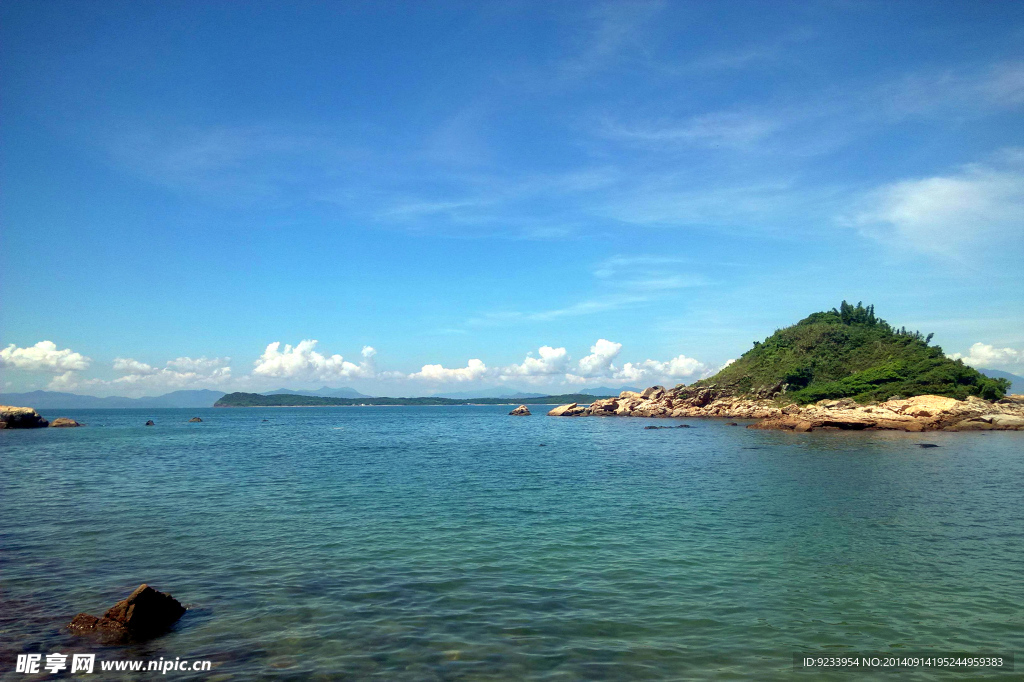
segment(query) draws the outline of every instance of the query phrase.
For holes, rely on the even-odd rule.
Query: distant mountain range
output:
[[[154,397],[132,398],[112,396],[103,398],[69,393],[37,390],[25,393],[12,393],[0,394],[0,404],[32,407],[36,409],[145,408],[177,408],[212,407],[216,401],[224,395],[224,391],[204,390],[181,390]]]
[[[325,386],[315,390],[294,390],[283,388],[264,393],[264,395],[298,395],[322,397],[351,398],[365,398],[374,397],[359,392],[354,389],[346,387],[336,388],[330,388]]]
[[[1024,377],[998,370],[977,368],[977,371],[991,378],[1003,378],[1011,381],[1011,385],[1008,394],[1015,394],[1024,393]]]
[[[598,396],[599,395],[606,395],[617,396],[623,391],[643,392],[644,388],[629,386],[625,386],[618,388],[613,388],[602,386],[601,387],[585,388],[579,390],[580,393]]]

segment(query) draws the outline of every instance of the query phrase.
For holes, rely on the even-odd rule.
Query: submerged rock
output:
[[[47,427],[50,423],[45,419],[43,419],[35,409],[27,407],[9,406],[0,405],[0,428],[14,429],[23,428],[36,428]]]
[[[69,623],[68,628],[74,634],[98,634],[106,643],[112,643],[149,638],[165,631],[185,613],[186,609],[170,595],[154,589],[143,583],[125,599],[118,602],[100,618],[86,613],[80,613]]]
[[[145,424],[145,426],[154,426],[155,424],[153,420],[148,420]]]
[[[190,423],[196,423],[204,421],[200,418],[198,417],[194,417],[189,420]]]
[[[510,416],[530,416],[531,412],[526,405],[520,405],[509,413]]]
[[[56,419],[50,423],[50,428],[71,427],[79,427],[82,425],[75,420],[68,418],[62,418],[64,417]]]

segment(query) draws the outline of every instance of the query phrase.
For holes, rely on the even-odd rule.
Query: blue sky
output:
[[[181,388],[252,390],[349,385],[371,393],[401,395],[502,386],[528,390],[694,381],[784,325],[845,300],[871,302],[890,323],[936,333],[935,343],[977,365],[1024,373],[1024,2],[250,3],[22,1],[0,4],[0,391],[51,389],[96,394],[143,395]]]

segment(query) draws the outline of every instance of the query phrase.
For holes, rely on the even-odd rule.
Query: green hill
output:
[[[808,403],[823,399],[852,398],[859,402],[883,401],[893,396],[909,397],[915,395],[932,394],[964,399],[972,394],[990,400],[1001,398],[1009,388],[1008,380],[987,377],[960,361],[947,358],[940,347],[929,345],[932,336],[895,328],[874,314],[874,306],[851,305],[844,301],[839,309],[815,313],[794,325],[777,331],[713,377],[697,382],[697,386],[715,385],[720,392],[735,395],[772,395],[778,392],[799,403]]]

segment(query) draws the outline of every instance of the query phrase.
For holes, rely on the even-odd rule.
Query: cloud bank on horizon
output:
[[[0,391],[48,387],[82,391],[154,393],[181,387],[268,388],[354,383],[374,393],[494,385],[567,389],[591,381],[632,383],[688,381],[714,370],[778,328],[845,300],[871,302],[889,322],[924,329],[969,363],[1019,372],[1024,337],[1024,2],[772,3],[676,3],[659,1],[470,3],[305,3],[200,3],[185,10],[173,3],[26,2],[0,4],[0,100],[6,103],[0,134],[0,292]]]
[[[206,389],[257,392],[282,388],[315,388],[341,382],[395,394],[416,395],[416,391],[437,392],[455,387],[484,389],[499,386],[568,392],[596,382],[609,383],[615,386],[689,383],[711,375],[735,360],[714,367],[682,354],[665,361],[648,360],[617,364],[623,345],[600,338],[590,348],[590,353],[574,361],[565,347],[544,346],[526,356],[521,364],[489,367],[480,359],[470,359],[465,367],[445,367],[440,364],[427,364],[412,372],[379,369],[376,364],[377,350],[365,345],[358,364],[347,361],[339,354],[327,356],[316,351],[318,340],[306,339],[294,345],[271,342],[247,374],[233,374],[229,358],[179,357],[168,361],[161,368],[129,358],[115,358],[110,367],[119,376],[111,380],[85,376],[92,361],[68,348],[60,350],[52,341],[42,341],[27,349],[10,346],[0,350],[0,369],[20,371],[44,380],[34,388],[135,397],[185,389]],[[1024,351],[975,342],[965,354],[954,353],[947,356],[978,368],[1024,371]]]

